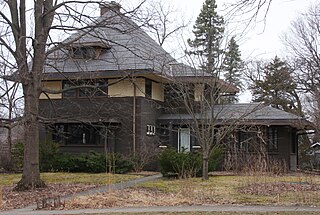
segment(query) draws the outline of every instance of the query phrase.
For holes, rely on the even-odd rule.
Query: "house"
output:
[[[48,58],[42,79],[44,90],[40,97],[39,112],[45,122],[41,128],[40,135],[41,139],[49,138],[60,143],[61,152],[80,153],[94,150],[100,152],[105,151],[136,155],[146,148],[150,153],[160,146],[173,146],[179,150],[183,147],[187,149],[198,148],[197,141],[190,130],[190,115],[182,104],[183,96],[191,94],[193,104],[198,104],[207,96],[205,92],[215,90],[216,95],[233,95],[238,92],[237,88],[219,79],[210,76],[178,62],[153,40],[135,23],[127,16],[121,13],[121,6],[114,2],[101,4],[101,16],[90,26],[72,35],[62,42],[64,48],[54,51]],[[250,127],[257,126],[261,129],[265,142],[273,142],[270,146],[270,154],[278,159],[283,159],[291,169],[295,169],[297,164],[297,134],[301,129],[305,129],[308,123],[300,117],[270,107],[253,104],[224,105],[215,106],[220,114],[215,116],[225,126],[227,121],[236,120],[239,125]],[[176,91],[177,83],[187,87],[182,91]],[[239,137],[236,142],[244,141]],[[197,119],[201,119],[199,113]]]
[[[21,142],[22,142],[23,138],[23,132],[24,130],[22,125],[21,124],[20,119],[16,118],[15,119],[6,121],[4,120],[0,121],[0,169],[3,168],[7,169],[12,167],[12,161],[10,160],[10,156],[9,156],[16,143]]]

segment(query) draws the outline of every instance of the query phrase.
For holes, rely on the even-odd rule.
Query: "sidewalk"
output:
[[[218,205],[214,206],[174,206],[166,207],[168,206],[148,207],[136,207],[120,208],[98,209],[90,209],[68,210],[61,210],[41,211],[39,210],[35,211],[31,209],[22,209],[0,213],[4,215],[50,215],[57,214],[61,215],[68,214],[88,214],[95,213],[93,214],[106,213],[130,213],[157,212],[284,212],[284,211],[288,212],[292,211],[305,212],[320,212],[320,207],[281,206],[247,206],[225,205]]]

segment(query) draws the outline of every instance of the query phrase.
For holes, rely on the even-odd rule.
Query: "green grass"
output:
[[[96,184],[110,184],[135,179],[140,177],[142,176],[123,174],[111,174],[101,173],[97,174],[81,173],[66,173],[60,172],[58,173],[41,173],[41,179],[42,179],[47,183],[73,183]],[[21,174],[0,174],[0,186],[7,186],[15,184],[21,179]]]

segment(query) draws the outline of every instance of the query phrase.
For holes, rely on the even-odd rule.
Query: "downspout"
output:
[[[133,153],[133,157],[135,158],[136,152],[136,86],[134,82],[133,83],[133,104],[132,123],[133,123],[132,125],[133,137],[132,135],[133,140],[132,138]]]

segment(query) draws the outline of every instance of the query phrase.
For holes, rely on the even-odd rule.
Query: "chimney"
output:
[[[112,11],[116,13],[120,13],[121,5],[118,3],[114,1],[110,1],[112,2],[105,2],[100,4],[100,14],[101,16],[109,11]]]

